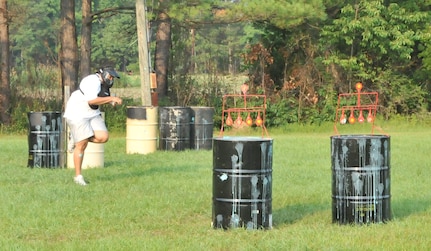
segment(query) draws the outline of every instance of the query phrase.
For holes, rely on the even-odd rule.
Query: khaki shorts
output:
[[[74,142],[79,142],[85,139],[87,139],[93,136],[94,136],[94,131],[107,131],[107,128],[103,119],[101,115],[92,118],[88,118],[80,120],[71,120],[67,119],[67,123],[73,138]]]

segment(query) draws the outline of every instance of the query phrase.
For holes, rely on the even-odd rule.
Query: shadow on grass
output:
[[[424,198],[422,199],[412,199],[396,200],[392,199],[391,202],[391,207],[392,219],[399,219],[406,218],[412,215],[413,215],[427,211],[431,208],[431,200]]]
[[[289,205],[283,208],[277,209],[272,211],[273,217],[273,222],[275,226],[279,225],[292,224],[306,217],[312,215],[320,213],[318,212],[328,211],[332,212],[332,206],[327,204],[319,204],[305,203],[303,204]],[[391,200],[391,208],[392,220],[406,218],[413,215],[422,213],[428,211],[431,207],[431,200],[423,199],[424,200],[417,199]],[[329,217],[333,217],[330,214]]]
[[[272,211],[273,217],[273,223],[275,226],[279,225],[292,224],[306,217],[320,212],[327,211],[330,207],[330,205],[321,203],[321,204],[304,203],[304,204],[289,205],[283,208],[277,209]]]

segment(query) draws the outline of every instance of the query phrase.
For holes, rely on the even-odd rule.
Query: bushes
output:
[[[29,123],[28,122],[28,113],[32,111],[38,112],[51,111],[61,111],[62,104],[61,101],[56,100],[52,99],[46,101],[39,99],[33,99],[26,97],[14,97],[12,100],[12,107],[11,112],[12,122],[10,126],[3,128],[5,133],[14,133],[23,134],[27,132]]]
[[[62,91],[58,84],[59,74],[54,68],[42,67],[38,69],[28,69],[24,75],[12,74],[11,81],[11,88],[12,94],[10,111],[13,123],[9,126],[1,126],[0,132],[5,134],[12,133],[25,134],[28,129],[27,113],[31,111],[41,112],[46,111],[63,111]],[[240,85],[246,80],[246,76],[216,76],[202,75],[200,76],[188,76],[173,78],[171,82],[169,96],[163,99],[159,99],[159,106],[209,106],[215,108],[214,121],[215,130],[221,127],[222,99],[224,94],[240,93]],[[337,95],[330,87],[318,90],[318,101],[314,103],[301,103],[295,93],[289,92],[275,92],[267,96],[266,127],[283,127],[288,124],[294,123],[319,125],[325,122],[333,122]],[[139,77],[123,74],[121,79],[117,81],[115,87],[123,89],[119,96],[123,97],[123,105],[113,107],[106,105],[101,108],[105,113],[105,119],[108,127],[111,132],[125,133],[126,129],[125,123],[127,118],[127,106],[140,105],[140,100],[136,98],[136,93],[139,89]],[[429,120],[429,114],[421,110],[415,114],[409,116],[416,120]],[[247,114],[242,114],[244,118]],[[395,115],[396,111],[391,112]]]
[[[333,122],[334,116],[333,108],[328,104],[319,104],[314,107],[304,107],[299,110],[295,98],[274,98],[267,101],[266,118],[266,128],[284,127],[289,124],[308,124],[319,125],[325,122]],[[48,111],[63,111],[63,102],[60,96],[50,95],[51,99],[47,97],[36,91],[34,99],[28,96],[16,95],[12,96],[12,110],[11,108],[12,124],[9,126],[1,126],[0,133],[7,134],[23,134],[27,133],[28,125],[27,113],[31,111],[41,112]],[[113,107],[109,105],[101,106],[101,110],[105,113],[105,120],[110,132],[122,134],[126,132],[127,106],[140,106],[140,100],[128,97],[123,97],[123,104]],[[192,103],[184,106],[209,106],[214,107],[215,111],[214,116],[214,129],[220,129],[221,124],[222,104],[222,95],[212,95],[205,103]],[[405,119],[417,121],[419,123],[422,121],[429,121],[430,117],[428,113],[420,113],[412,115]],[[158,104],[164,106],[177,105],[170,100]],[[299,112],[302,120],[298,122],[298,116]],[[242,114],[244,120],[247,114]],[[199,98],[198,94],[192,96]],[[395,119],[401,116],[394,116]]]
[[[123,104],[114,106],[108,105],[101,106],[101,111],[105,112],[105,121],[109,131],[111,132],[120,133],[125,133],[126,131],[127,110],[127,106],[129,106],[140,105],[140,101],[131,99],[132,98],[123,98]]]

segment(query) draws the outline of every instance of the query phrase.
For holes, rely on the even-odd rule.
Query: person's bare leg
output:
[[[91,143],[105,143],[107,142],[109,138],[109,135],[108,131],[94,131],[94,136],[89,139]]]
[[[74,151],[73,156],[75,171],[76,176],[81,175],[81,171],[84,155],[84,153],[89,141],[90,140],[86,139],[75,143],[75,147]]]

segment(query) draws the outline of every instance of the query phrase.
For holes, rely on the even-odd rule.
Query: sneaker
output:
[[[68,145],[68,151],[69,153],[73,153],[75,146],[74,142],[71,136],[69,136]]]
[[[75,183],[80,185],[85,186],[87,185],[87,183],[84,179],[82,175],[77,175],[79,176],[74,177],[74,181]]]

